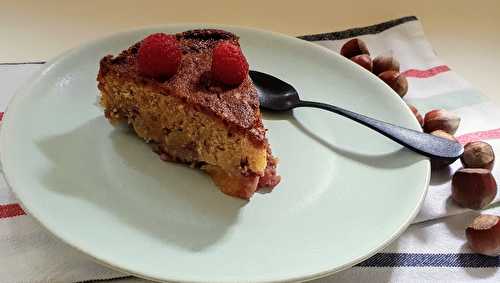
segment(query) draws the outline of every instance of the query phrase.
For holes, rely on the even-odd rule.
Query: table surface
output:
[[[126,30],[143,26],[185,22],[199,22],[237,25],[261,28],[291,35],[298,35],[334,31],[369,25],[404,16],[415,15],[422,21],[427,36],[439,56],[453,69],[495,101],[500,104],[500,83],[497,66],[500,66],[500,37],[498,31],[500,24],[500,1],[494,0],[477,2],[460,0],[454,1],[390,1],[382,0],[363,3],[356,1],[272,1],[268,0],[236,1],[159,1],[112,0],[104,1],[22,1],[3,1],[0,10],[0,37],[3,41],[0,47],[0,62],[19,62],[47,60],[65,50],[95,38]],[[124,279],[119,282],[145,282],[134,279]]]
[[[498,66],[500,66],[500,37],[498,31],[500,24],[500,1],[492,0],[479,2],[462,0],[452,1],[392,1],[382,0],[363,3],[356,1],[274,1],[264,0],[242,1],[145,1],[123,0],[93,1],[3,1],[0,11],[0,37],[4,41],[0,46],[0,62],[44,61],[65,50],[92,39],[116,32],[143,26],[185,22],[196,22],[217,23],[255,27],[293,35],[299,35],[340,30],[352,27],[368,25],[404,16],[415,15],[422,21],[427,36],[438,54],[449,66],[498,103],[500,103],[500,84]]]

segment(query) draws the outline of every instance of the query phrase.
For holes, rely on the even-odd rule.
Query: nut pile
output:
[[[404,97],[408,90],[408,83],[406,77],[400,73],[400,65],[397,59],[391,56],[385,56],[381,55],[376,57],[372,60],[366,44],[361,39],[355,38],[345,43],[340,50],[340,54],[344,56],[376,75],[394,90],[400,97]]]
[[[468,142],[464,147],[464,152],[461,158],[462,167],[453,174],[451,197],[456,204],[463,207],[478,210],[487,207],[494,199],[497,193],[497,183],[491,172],[494,166],[495,156],[493,149],[488,143],[481,141]],[[400,65],[397,59],[391,56],[377,56],[372,60],[368,47],[361,39],[357,38],[348,41],[341,47],[340,54],[376,75],[389,86],[402,98],[408,93],[408,82],[404,74],[400,73]],[[466,237],[470,247],[475,252],[490,256],[500,256],[500,216],[483,214],[477,217],[466,229]],[[415,106],[408,104],[416,119],[425,132],[439,137],[458,142],[454,136],[461,122],[460,117],[453,113],[443,109],[435,109],[422,116]],[[431,160],[431,166],[433,170],[445,168],[451,164],[440,160]]]

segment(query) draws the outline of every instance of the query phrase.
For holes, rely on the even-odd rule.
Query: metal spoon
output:
[[[295,88],[286,82],[268,74],[251,70],[250,75],[257,89],[259,95],[260,107],[265,110],[278,111],[288,111],[294,108],[303,107],[309,107],[318,108],[336,113],[350,119],[362,124],[380,133],[398,143],[418,153],[431,158],[452,162],[459,158],[463,152],[463,146],[459,143],[435,136],[395,125],[368,117],[357,113],[324,103],[301,100]]]

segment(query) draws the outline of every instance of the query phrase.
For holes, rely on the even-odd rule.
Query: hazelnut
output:
[[[379,74],[378,77],[391,87],[400,97],[402,97],[407,94],[408,88],[408,82],[405,76],[402,74],[396,71],[388,70],[390,71],[386,71]]]
[[[457,142],[459,141],[452,135],[442,130],[437,130],[430,133],[430,134],[443,138],[445,138],[452,141]]]
[[[385,56],[381,55],[376,57],[373,61],[373,72],[376,76],[386,71],[392,70],[393,71],[399,72],[400,70],[400,64],[398,60],[391,56]]]
[[[357,55],[351,58],[352,61],[366,69],[371,72],[372,70],[372,61],[371,57],[367,54],[359,54],[361,55]]]
[[[348,41],[341,47],[340,54],[344,56],[344,57],[351,58],[357,55],[364,54],[370,54],[366,45],[361,39],[355,38]]]
[[[411,111],[412,111],[421,127],[423,126],[424,122],[422,115],[421,115],[416,107],[412,105],[408,104],[407,104]]]
[[[493,215],[486,215],[481,215],[475,218],[465,231],[467,240],[472,250],[477,253],[490,256],[496,256],[500,255],[500,217]]]
[[[424,121],[424,125],[423,127],[425,132],[428,133],[432,132],[436,130],[442,130],[452,135],[454,134],[458,128],[460,121],[460,117],[453,113],[443,109],[437,109],[429,112],[425,114]]]
[[[492,148],[488,143],[480,141],[471,142],[467,143],[464,147],[464,152],[461,158],[462,163],[465,168],[482,168],[492,170],[494,163],[495,159],[494,152]]]
[[[452,179],[452,199],[462,207],[474,209],[481,209],[489,205],[496,195],[497,191],[497,184],[490,170],[479,168],[462,168],[455,172]]]
[[[431,159],[431,168],[434,169],[434,170],[443,168],[453,163],[449,161],[436,159]],[[459,142],[458,141],[454,136],[447,133],[441,130],[437,130],[430,133],[432,135],[450,140],[455,142]]]

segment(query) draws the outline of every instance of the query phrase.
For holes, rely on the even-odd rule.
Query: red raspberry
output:
[[[177,71],[180,64],[182,53],[178,42],[175,37],[175,36],[162,33],[156,33],[151,35],[150,35],[143,40],[138,51],[138,66],[139,72],[143,75],[155,78],[167,78],[173,76]]]
[[[242,83],[248,74],[249,66],[239,46],[229,42],[222,42],[217,44],[213,51],[211,71],[215,79],[225,84],[234,86]]]

